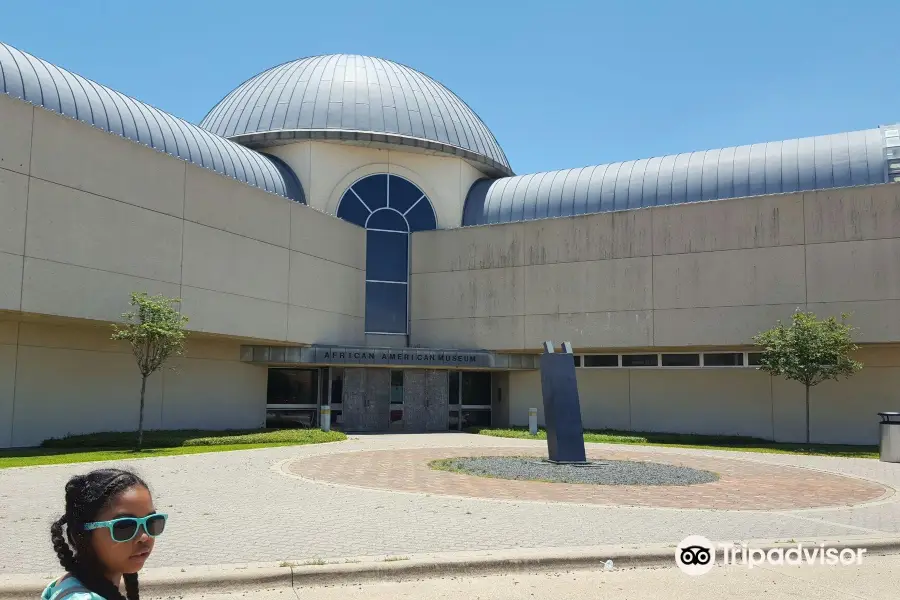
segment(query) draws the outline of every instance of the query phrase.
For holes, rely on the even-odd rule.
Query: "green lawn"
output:
[[[336,431],[326,432],[314,429],[287,429],[281,430],[231,431],[202,431],[196,430],[174,431],[145,431],[143,449],[139,453],[132,450],[136,437],[136,433],[102,433],[47,440],[38,448],[0,450],[0,469],[13,467],[118,460],[226,451],[332,442],[347,439],[344,434]]]
[[[750,437],[637,432],[628,432],[609,430],[585,430],[584,435],[584,442],[696,448],[771,453],[803,454],[863,458],[879,458],[878,446],[779,443]],[[546,440],[546,431],[539,428],[537,436],[531,436],[527,428],[492,429],[488,428],[473,428],[466,431],[488,436]]]

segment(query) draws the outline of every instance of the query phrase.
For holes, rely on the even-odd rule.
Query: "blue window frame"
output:
[[[417,186],[402,177],[391,174],[378,174],[365,177],[352,184],[340,199],[337,216],[367,230],[365,333],[408,335],[409,306],[409,233],[436,229],[436,216],[429,200]]]

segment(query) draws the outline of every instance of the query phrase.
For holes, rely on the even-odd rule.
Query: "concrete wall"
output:
[[[140,377],[129,347],[110,341],[110,328],[79,322],[0,321],[0,447],[34,446],[48,438],[100,431],[132,431],[138,428]],[[166,369],[148,378],[145,402],[145,429],[236,429],[261,427],[265,422],[266,369],[239,362],[239,341],[197,335],[189,341],[185,355],[170,362],[176,370]]]
[[[363,343],[365,238],[363,230],[310,208],[265,192],[54,113],[2,96],[0,100],[0,121],[11,126],[0,135],[0,309],[111,322],[128,309],[128,295],[135,290],[181,297],[192,330],[256,339],[302,343]]]
[[[577,349],[707,346],[747,346],[753,335],[801,307],[827,316],[850,312],[861,343],[900,341],[900,184],[892,184],[708,202],[600,214],[413,234],[412,248],[411,343],[432,346],[478,347],[502,350],[537,349],[543,340],[570,340]]]
[[[494,372],[492,375],[492,427],[509,427],[510,401],[510,372]],[[527,411],[526,413],[526,425],[527,423]]]
[[[340,200],[349,186],[362,177],[377,173],[393,173],[404,177],[416,184],[430,199],[436,212],[439,229],[460,227],[464,200],[473,182],[484,176],[463,159],[407,151],[356,146],[338,142],[310,141],[270,148],[266,151],[281,158],[294,169],[303,184],[309,205],[329,214],[336,214]]]
[[[802,385],[771,377],[752,368],[636,368],[600,369],[578,368],[577,373],[584,426],[588,429],[606,429],[639,431],[751,436],[783,442],[805,442],[804,389]],[[858,357],[865,365],[862,371],[849,380],[823,383],[811,390],[810,434],[812,442],[855,444],[878,444],[878,412],[900,410],[900,349],[893,347],[870,347],[860,350]],[[510,425],[528,426],[527,408],[537,407],[539,423],[544,424],[539,371],[509,373]]]

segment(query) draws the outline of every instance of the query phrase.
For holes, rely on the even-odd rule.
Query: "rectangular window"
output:
[[[366,282],[366,306],[365,327],[367,333],[407,334],[407,284]]]
[[[735,352],[729,353],[704,353],[703,358],[705,367],[743,366],[743,353]]]
[[[575,367],[581,367],[582,365],[582,358],[580,355],[576,355],[575,357],[574,355],[574,361]]]
[[[267,394],[267,405],[315,405],[318,401],[318,369],[269,369],[268,373]]]
[[[491,406],[491,372],[462,372],[462,405],[483,405],[489,407]]]
[[[754,352],[750,352],[748,355],[748,366],[759,366],[760,363],[761,353]]]
[[[700,354],[662,354],[662,366],[667,367],[700,367]]]
[[[330,401],[332,405],[338,404],[342,404],[343,400],[343,380],[344,372],[343,368],[337,367],[330,367],[330,376],[331,380],[330,384],[331,388],[330,397]]]
[[[449,404],[454,405],[458,405],[460,402],[460,371],[451,371],[449,374]]]
[[[398,233],[378,231],[368,231],[366,246],[366,281],[374,281],[408,282],[408,261],[409,237],[407,233]]]
[[[397,370],[391,370],[391,377],[390,403],[394,405],[403,405],[404,383],[403,371]]]
[[[584,367],[619,367],[618,354],[596,354],[594,355],[585,355],[583,358],[583,363]]]
[[[622,355],[622,367],[653,367],[658,366],[658,355],[654,354],[635,354],[631,355]]]

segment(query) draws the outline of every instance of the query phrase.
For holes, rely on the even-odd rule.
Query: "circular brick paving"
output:
[[[875,482],[804,468],[773,465],[746,459],[632,450],[588,450],[588,459],[649,461],[712,471],[720,476],[719,481],[689,486],[605,486],[492,479],[432,469],[428,464],[435,459],[466,456],[547,456],[544,451],[507,447],[470,449],[450,448],[430,448],[345,452],[292,460],[283,467],[288,473],[311,480],[374,489],[481,498],[664,508],[738,510],[785,510],[850,506],[883,499],[892,494],[892,490]]]

